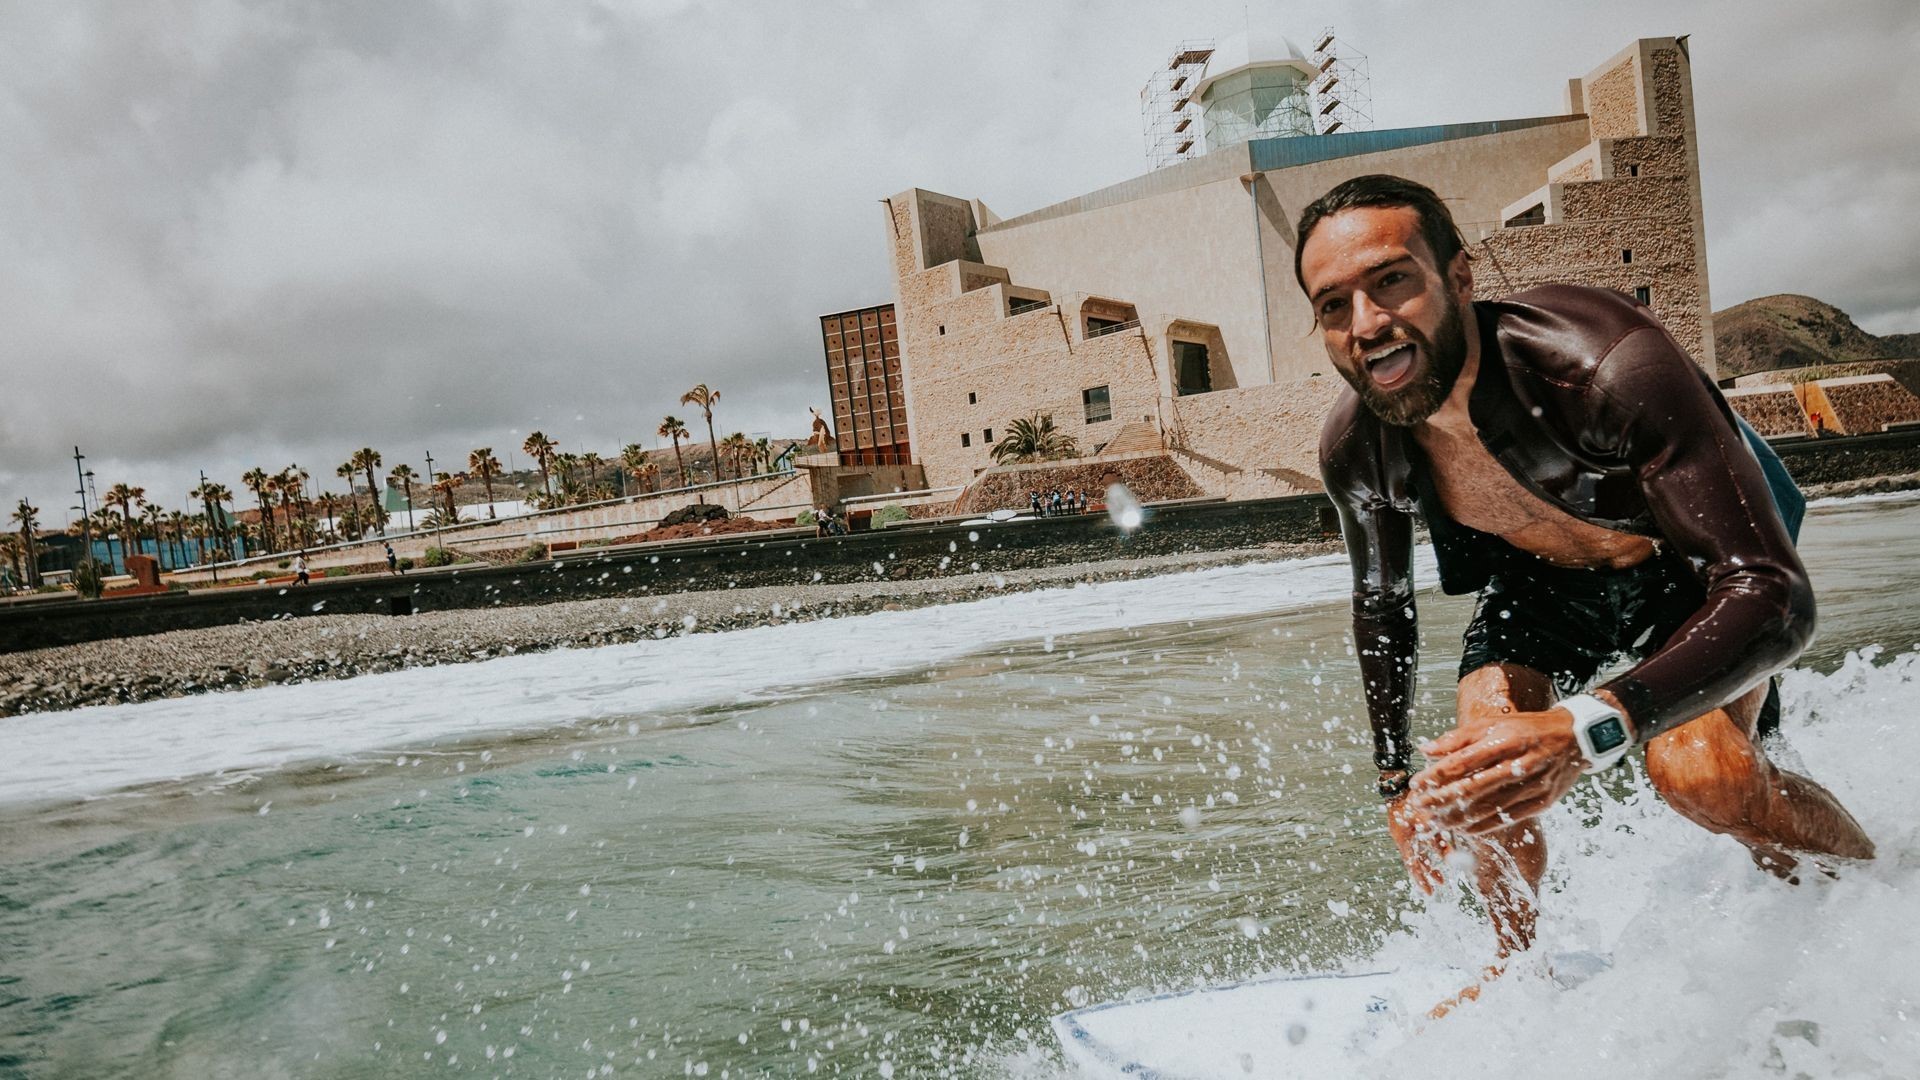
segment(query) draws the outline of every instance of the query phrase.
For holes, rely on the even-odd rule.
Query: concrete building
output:
[[[835,441],[840,463],[849,465],[904,464],[910,459],[910,438],[894,308],[889,304],[821,316],[823,345],[828,371]]]
[[[1055,205],[1003,219],[975,200],[911,188],[884,201],[911,452],[930,486],[963,485],[994,464],[989,448],[1011,420],[1040,412],[1076,439],[1082,455],[1167,454],[1211,494],[1242,498],[1318,489],[1315,445],[1321,418],[1343,385],[1325,355],[1293,276],[1293,225],[1302,207],[1345,178],[1390,172],[1426,183],[1446,198],[1471,246],[1480,295],[1495,297],[1547,281],[1582,282],[1638,294],[1710,372],[1714,361],[1689,60],[1684,38],[1640,39],[1568,85],[1562,114],[1402,129],[1268,136],[1260,125],[1297,124],[1294,102],[1318,88],[1279,84],[1260,70],[1312,71],[1284,41],[1265,57],[1256,43],[1211,77],[1190,50],[1183,54],[1199,87],[1220,93],[1219,114],[1201,148],[1141,176]]]

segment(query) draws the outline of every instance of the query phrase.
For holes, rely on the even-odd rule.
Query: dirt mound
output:
[[[640,533],[613,539],[610,544],[624,544],[738,534],[794,527],[794,519],[781,519],[771,522],[747,517],[730,517],[706,521],[686,521],[670,526],[665,525]]]

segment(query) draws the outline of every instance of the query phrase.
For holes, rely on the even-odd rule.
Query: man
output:
[[[1582,778],[1642,745],[1650,782],[1687,819],[1746,844],[1761,867],[1790,877],[1802,855],[1872,858],[1873,843],[1825,788],[1771,764],[1755,740],[1769,677],[1797,657],[1814,630],[1814,597],[1753,446],[1712,384],[1646,308],[1611,290],[1547,285],[1495,302],[1476,302],[1469,256],[1448,211],[1430,189],[1397,177],[1363,176],[1342,184],[1302,211],[1295,250],[1297,279],[1309,298],[1331,361],[1350,386],[1325,421],[1319,456],[1354,568],[1354,633],[1390,831],[1415,882],[1430,894],[1452,845],[1465,843],[1503,955],[1530,945],[1545,848],[1534,818]],[[1446,593],[1479,592],[1459,671],[1457,726],[1423,747],[1429,765],[1410,776],[1408,726],[1418,642],[1411,565],[1414,514],[1428,525]],[[1636,663],[1589,693],[1580,693],[1618,656]]]
[[[293,566],[296,577],[296,584],[304,586],[310,583],[309,571],[304,552],[300,552],[296,555]]]

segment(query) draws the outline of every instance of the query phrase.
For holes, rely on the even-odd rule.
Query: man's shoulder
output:
[[[1652,330],[1665,337],[1664,327],[1647,307],[1625,294],[1609,289],[1567,284],[1551,284],[1531,288],[1482,305],[1491,320],[1505,362],[1510,369],[1532,370],[1560,381],[1583,383],[1592,378],[1599,366],[1620,342],[1641,331]]]
[[[1324,419],[1319,442],[1319,460],[1323,481],[1329,493],[1336,495],[1368,490],[1375,486],[1373,479],[1380,471],[1380,441],[1377,430],[1379,421],[1351,387],[1345,387]]]

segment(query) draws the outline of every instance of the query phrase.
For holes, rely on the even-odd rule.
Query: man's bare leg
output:
[[[1648,742],[1646,749],[1647,772],[1652,783],[1678,812],[1713,832],[1731,836],[1750,848],[1757,865],[1792,881],[1798,855],[1830,855],[1853,859],[1871,859],[1875,851],[1872,840],[1830,792],[1810,779],[1782,769],[1770,762],[1754,742],[1753,732],[1767,689],[1763,685],[1724,708],[1707,713]]]

